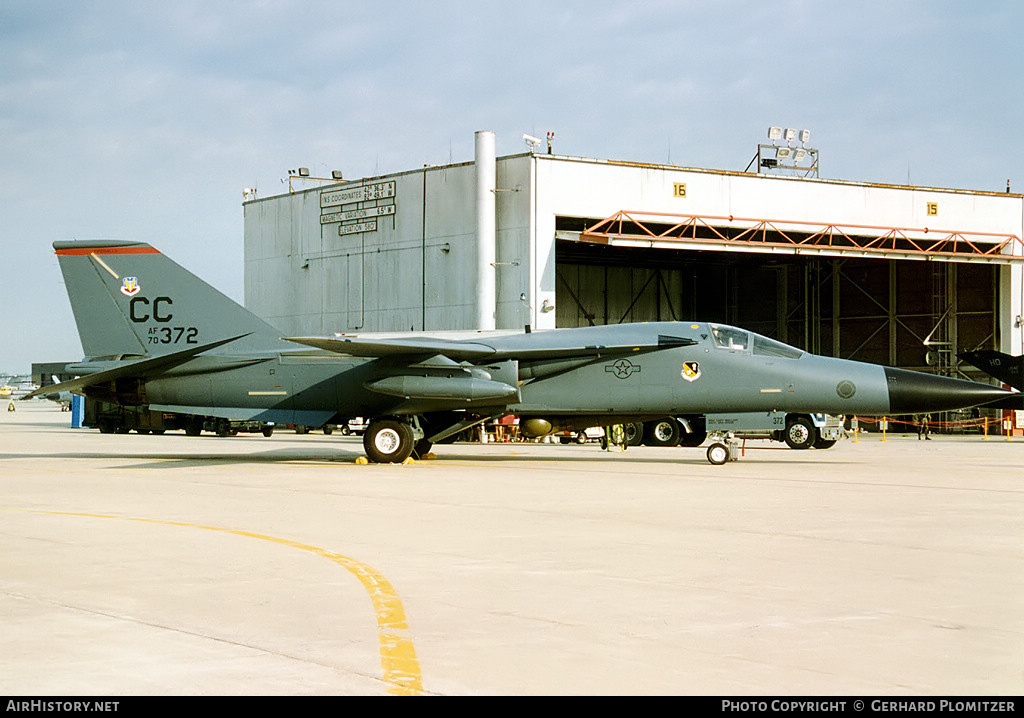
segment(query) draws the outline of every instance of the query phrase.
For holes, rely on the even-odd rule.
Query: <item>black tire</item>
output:
[[[638,446],[643,443],[644,433],[644,427],[642,421],[624,424],[626,446]]]
[[[813,425],[810,420],[804,417],[796,417],[787,426],[785,434],[785,442],[791,448],[797,450],[809,449],[813,446],[818,435],[817,430]]]
[[[331,435],[333,432],[333,427],[328,426],[324,425],[323,430],[324,435]]]
[[[410,425],[394,420],[381,420],[372,422],[364,434],[363,439],[364,449],[369,460],[375,463],[401,463],[411,456],[414,448],[413,434]]]
[[[271,437],[274,431],[274,427],[270,426],[264,426],[261,430],[262,435],[267,438]]]
[[[656,446],[660,447],[675,446],[680,442],[681,437],[684,433],[680,424],[673,418],[669,417],[659,420],[646,422],[644,426],[644,443],[649,446]]]
[[[570,437],[566,436],[560,436],[558,441],[562,444],[569,444],[574,440]]]
[[[582,445],[587,443],[587,437],[585,431],[580,431],[576,433],[575,439],[576,443]]]
[[[729,455],[728,447],[724,444],[720,442],[715,442],[710,445],[707,450],[706,455],[709,462],[714,465],[722,465],[727,463]]]
[[[814,442],[812,446],[816,449],[829,449],[837,443],[837,440],[829,440],[818,437]]]

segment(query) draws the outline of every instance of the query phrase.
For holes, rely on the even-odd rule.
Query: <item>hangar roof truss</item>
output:
[[[661,248],[685,248],[792,254],[806,254],[989,263],[1024,263],[1024,243],[1018,235],[997,233],[843,224],[717,216],[681,215],[649,212],[621,211],[588,227],[579,236],[579,241],[620,246],[645,246]]]

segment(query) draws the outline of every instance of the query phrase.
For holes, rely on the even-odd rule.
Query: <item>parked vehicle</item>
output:
[[[730,433],[739,438],[758,438],[784,442],[791,448],[801,450],[811,448],[827,449],[833,446],[844,434],[843,417],[819,413],[811,414],[788,414],[784,412],[755,412],[749,413],[715,414],[707,415],[706,424],[708,432],[725,434]]]
[[[642,423],[642,443],[649,446],[675,446],[696,447],[701,445],[710,434],[731,434],[740,439],[752,439],[756,438],[784,442],[792,449],[830,448],[843,436],[843,417],[824,414],[788,414],[784,412],[754,412],[667,417]]]

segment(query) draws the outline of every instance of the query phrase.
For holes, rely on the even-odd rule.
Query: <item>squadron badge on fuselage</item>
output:
[[[701,375],[701,371],[698,362],[694,361],[684,362],[681,372],[682,378],[690,382],[697,380]]]

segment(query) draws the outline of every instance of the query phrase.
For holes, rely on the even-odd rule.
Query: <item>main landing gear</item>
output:
[[[368,460],[374,463],[402,463],[411,457],[415,459],[425,458],[433,444],[424,438],[422,429],[399,419],[387,418],[372,420],[363,434],[363,444]]]

